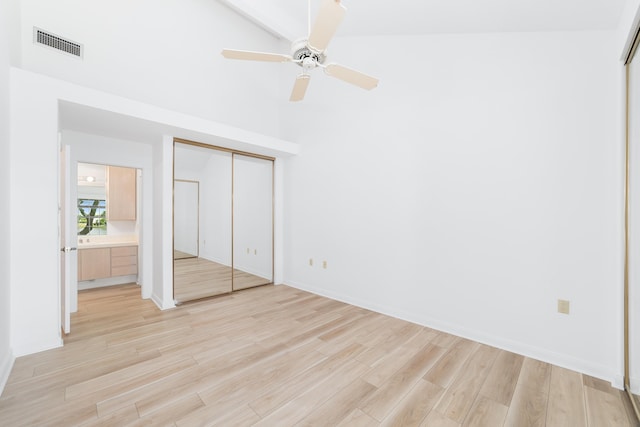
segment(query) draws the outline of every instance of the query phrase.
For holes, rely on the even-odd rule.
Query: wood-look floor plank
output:
[[[409,339],[420,332],[423,328],[417,325],[405,322],[405,325],[398,325],[396,318],[394,322],[390,322],[384,329],[380,329],[376,332],[370,333],[374,336],[362,337],[361,341],[366,343],[368,350],[359,356],[358,360],[372,367],[376,362],[401,345]],[[396,327],[393,326],[395,323]]]
[[[347,362],[357,356],[363,349],[362,345],[356,343],[329,357],[321,362],[305,370],[295,377],[276,388],[269,390],[253,400],[250,404],[257,414],[263,417],[274,411],[276,409],[320,383]],[[360,364],[363,368],[365,365]]]
[[[93,418],[78,426],[79,427],[107,427],[128,425],[139,420],[139,414],[134,404],[130,404],[123,408],[104,417],[99,417]]]
[[[374,427],[380,425],[377,421],[359,409],[355,409],[340,422],[336,427]]]
[[[323,403],[335,395],[336,391],[342,389],[350,384],[369,368],[356,360],[351,359],[338,367],[322,381],[280,407],[263,418],[255,425],[263,427],[293,425],[301,420]]]
[[[161,408],[156,411],[144,415],[134,422],[128,425],[132,427],[143,426],[171,426],[175,425],[174,420],[189,414],[205,406],[203,402],[197,394],[191,394],[193,395],[188,395]]]
[[[625,410],[631,426],[636,427],[640,427],[640,420],[636,416],[634,408],[632,403],[627,395],[626,391],[621,390],[617,390],[623,403]],[[637,396],[635,396],[636,402],[640,402],[640,398]]]
[[[177,356],[179,357],[161,357],[155,358],[144,364],[136,364],[123,369],[83,381],[66,387],[65,392],[65,400],[71,400],[81,398],[85,398],[89,395],[100,395],[117,394],[129,387],[134,387],[147,381],[154,381],[158,378],[169,375],[192,366],[198,363],[191,357]]]
[[[481,395],[479,395],[469,412],[467,417],[462,425],[466,427],[477,427],[498,426],[502,426],[507,415],[508,407],[491,399]],[[524,427],[527,424],[523,424]]]
[[[402,345],[374,364],[371,369],[363,378],[363,379],[378,387],[382,386],[387,381],[404,365],[415,356],[416,353],[422,349],[420,348],[416,348],[409,345]],[[423,343],[423,347],[426,346],[427,343]]]
[[[438,404],[437,409],[449,418],[459,423],[463,422],[470,410],[479,393],[483,383],[488,375],[499,352],[497,349],[484,345],[480,345],[476,352],[473,353],[465,365],[463,370],[455,379],[453,383],[447,390]]]
[[[509,407],[506,419],[504,425],[506,427],[518,427],[522,426],[539,427],[545,427],[547,415],[548,394],[538,388],[518,384]],[[547,425],[563,425],[561,424],[546,424]]]
[[[525,357],[522,366],[519,378],[517,384],[530,388],[535,392],[541,393],[548,395],[549,391],[551,370],[551,366],[550,364],[533,359]]]
[[[185,426],[192,427],[199,425],[208,426],[236,426],[240,427],[245,426],[252,426],[261,419],[248,405],[241,405],[224,413],[219,413],[210,418],[204,418],[195,422],[194,418],[187,418],[187,422],[180,420],[175,424],[179,427]]]
[[[419,351],[409,360],[390,378],[370,396],[361,408],[365,412],[370,415],[376,420],[381,421],[390,413],[393,408],[413,387],[430,368],[441,358],[445,351],[443,348],[435,346],[431,344],[428,344]]]
[[[328,400],[313,410],[304,418],[295,425],[300,426],[314,427],[320,425],[328,425],[333,426],[338,424],[349,416],[367,396],[376,390],[376,387],[358,378],[336,393]]]
[[[478,348],[478,344],[465,339],[457,339],[438,363],[429,370],[423,379],[446,388],[449,386],[459,371],[463,366],[467,360]],[[439,341],[437,336],[431,343],[437,346]]]
[[[444,389],[421,378],[419,381],[407,395],[381,423],[380,426],[393,427],[402,427],[419,426],[423,420],[424,420],[443,394]]]
[[[491,400],[507,407],[510,403],[518,380],[524,359],[524,357],[507,351],[504,351],[499,353],[493,366],[482,388],[480,393]]]
[[[429,414],[421,424],[420,427],[460,427],[462,423],[458,423],[452,420],[441,413],[434,409]]]
[[[150,301],[140,299],[140,287],[132,284],[79,292],[79,311],[72,316],[72,331],[61,348],[18,358],[0,399],[0,425],[13,427],[30,426],[198,425],[247,426],[335,425],[342,426],[414,425],[452,427],[466,425],[511,426],[581,426],[632,425],[627,397],[604,381],[490,347],[458,337],[285,286],[267,286],[184,304],[169,311],[161,311]]]
[[[587,420],[584,401],[585,399],[583,381],[580,374],[557,366],[552,366],[551,370],[549,400],[547,411],[546,424],[553,426],[558,425],[570,427],[574,426],[577,427],[587,425]]]
[[[612,393],[607,389],[604,391],[587,386],[585,389],[587,415],[589,426],[616,427],[630,427],[630,421],[627,416],[622,400],[620,399],[620,395]]]

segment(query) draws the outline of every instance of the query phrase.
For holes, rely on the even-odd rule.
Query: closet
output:
[[[176,139],[174,143],[174,297],[177,303],[213,296],[239,290],[273,283],[273,177],[274,159],[267,157]]]

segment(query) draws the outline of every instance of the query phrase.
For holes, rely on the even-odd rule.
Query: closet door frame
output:
[[[631,65],[640,44],[640,22],[635,22],[633,36],[628,40],[623,60],[624,65],[625,95],[624,166],[624,251],[623,292],[623,339],[624,367],[623,386],[632,406],[637,419],[640,420],[640,403],[637,398],[632,392],[631,385],[631,330],[630,313],[632,309],[630,295],[631,291],[630,286],[630,222],[636,223],[640,220],[630,218],[630,201],[631,169],[640,165],[631,165],[631,124],[632,118],[631,103],[631,90],[632,84],[639,86],[640,82],[631,82]],[[637,334],[640,331],[633,331]]]
[[[231,180],[232,185],[231,192],[232,196],[231,205],[231,265],[232,271],[231,288],[231,292],[234,292],[233,280],[235,263],[234,254],[234,208],[233,204],[234,174],[234,155],[240,155],[264,160],[271,161],[271,279],[270,284],[274,284],[275,270],[275,161],[275,157],[239,150],[207,144],[195,141],[179,138],[173,138],[173,179],[175,182],[175,148],[177,143],[199,147],[223,152],[230,153],[232,161]],[[175,249],[175,230],[173,225],[172,228],[173,236],[172,241],[172,254]],[[175,211],[175,205],[172,208],[172,216]]]

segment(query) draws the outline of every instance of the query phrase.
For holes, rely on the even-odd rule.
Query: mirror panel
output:
[[[232,155],[226,152],[198,146],[176,142],[174,153],[174,183],[181,181],[199,182],[199,203],[197,249],[197,256],[174,260],[174,299],[178,302],[193,300],[230,292],[232,291],[231,215],[232,205]],[[187,200],[174,192],[174,250],[183,247],[181,242],[184,237],[177,234],[186,232],[191,240],[193,231],[186,231],[177,222],[182,220],[182,210],[189,210]],[[193,221],[197,214],[192,211],[183,213]],[[175,206],[183,202],[186,206]],[[192,230],[195,226],[191,224],[188,228]]]
[[[177,180],[174,181],[174,259],[197,258],[199,255],[199,181]]]
[[[234,269],[233,289],[237,290],[273,283],[273,161],[238,154],[234,154],[233,181],[233,260]]]

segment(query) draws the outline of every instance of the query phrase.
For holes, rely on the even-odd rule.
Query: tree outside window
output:
[[[78,235],[107,235],[106,207],[106,200],[80,198],[78,200]]]

